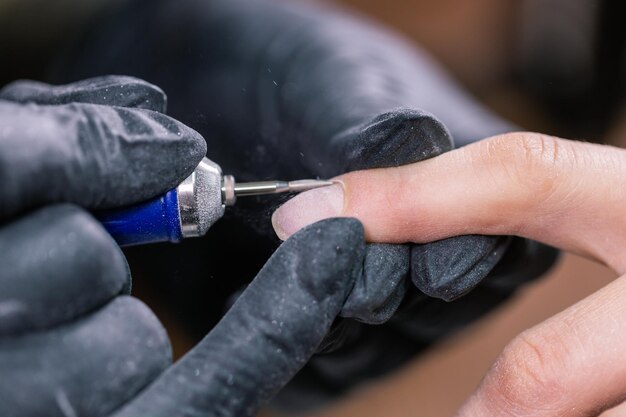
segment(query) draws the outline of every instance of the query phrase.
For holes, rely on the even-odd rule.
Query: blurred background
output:
[[[624,91],[626,83],[626,3],[622,0],[386,0],[336,0],[337,5],[363,17],[386,25],[427,50],[478,100],[500,115],[523,128],[569,138],[626,146],[626,107]],[[564,255],[553,270],[541,280],[524,288],[512,299],[480,321],[438,344],[403,367],[382,379],[358,388],[324,409],[306,417],[355,416],[452,416],[478,383],[499,352],[515,335],[570,305],[608,283],[616,275],[602,266],[576,256]],[[0,0],[0,86],[17,78],[45,79],[46,68],[69,39],[80,33],[82,27],[108,8],[115,7],[124,1],[46,1]],[[134,273],[134,292],[152,307],[168,328],[176,355],[181,356],[199,337],[167,309],[139,268]],[[615,410],[603,415],[624,415]],[[134,253],[129,253],[132,267]],[[265,417],[277,414],[266,412]]]

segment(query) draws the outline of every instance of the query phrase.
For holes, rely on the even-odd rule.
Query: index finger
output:
[[[350,216],[358,218],[364,224],[367,240],[379,242],[427,242],[464,234],[515,235],[525,237],[602,260],[617,270],[626,272],[626,263],[621,255],[621,248],[626,247],[626,206],[626,151],[606,146],[569,141],[533,133],[514,133],[491,138],[422,162],[396,168],[354,172],[336,178],[341,185],[306,192],[289,201],[274,213],[273,222],[278,235],[284,238],[309,222],[332,216]]]

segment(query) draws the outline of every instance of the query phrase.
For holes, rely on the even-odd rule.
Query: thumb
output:
[[[353,172],[336,178],[340,184],[303,193],[286,203],[273,214],[273,225],[279,237],[285,238],[304,225],[322,218],[338,216],[356,217],[364,224],[367,240],[377,242],[426,242],[464,234],[508,234],[522,236],[601,260],[621,273],[626,272],[626,261],[620,258],[621,249],[626,246],[626,207],[623,203],[626,196],[626,151],[608,146],[570,141],[534,133],[512,133],[494,137],[422,162],[395,168]]]

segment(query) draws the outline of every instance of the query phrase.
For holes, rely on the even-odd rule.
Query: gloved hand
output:
[[[0,277],[0,416],[105,415],[133,397],[171,363],[171,351],[165,331],[149,310],[138,300],[127,296],[131,286],[128,266],[118,246],[93,217],[81,208],[98,209],[130,204],[162,193],[188,176],[205,153],[205,143],[198,133],[161,113],[165,107],[165,96],[161,90],[145,82],[130,77],[105,77],[59,87],[24,81],[11,84],[0,91],[0,260],[3,266]]]
[[[453,135],[461,145],[512,128],[467,97],[429,58],[386,32],[332,10],[290,2],[235,0],[200,2],[189,0],[174,2],[135,2],[84,39],[80,52],[59,67],[65,73],[80,76],[96,74],[102,71],[127,72],[152,79],[176,93],[172,98],[171,112],[203,133],[221,167],[241,180],[271,178],[326,177],[357,169],[394,166],[429,158],[451,149]],[[347,345],[335,354],[318,357],[308,368],[315,377],[325,379],[323,383],[312,382],[311,388],[327,387],[333,394],[362,379],[387,372],[439,338],[472,321],[508,297],[521,284],[540,275],[553,263],[555,251],[528,240],[506,237],[465,236],[422,245],[368,245],[362,278],[356,283],[341,313],[344,317],[371,324],[389,323],[384,326],[365,326],[350,319],[335,330]],[[186,243],[185,252],[219,252],[225,257],[245,251],[261,258],[277,245],[268,221],[272,211],[282,200],[256,199],[241,202],[203,242]],[[256,265],[253,257],[247,263],[209,266],[196,255],[180,265],[168,258],[171,270],[184,269],[188,281],[194,270],[210,271],[224,292],[234,289],[223,282],[236,270],[246,277]],[[190,302],[191,293],[203,293],[190,284],[184,291],[178,278],[175,285],[163,284],[169,297],[181,299],[176,308],[190,312],[185,322],[191,323],[201,301]],[[168,256],[157,248],[138,253],[155,258],[153,251]],[[472,293],[453,302],[447,303],[476,287]],[[169,267],[165,262],[154,267],[153,271]]]
[[[186,177],[205,154],[205,144],[196,132],[163,114],[166,97],[160,89],[137,79],[126,77],[102,77],[56,88],[36,82],[16,82],[0,91],[1,218],[5,221],[0,230],[0,330],[0,415],[13,416],[179,416],[202,415],[249,416],[301,368],[327,334],[361,268],[365,247],[362,227],[356,220],[336,219],[314,225],[283,244],[215,329],[176,365],[166,370],[171,362],[171,351],[166,332],[147,307],[129,295],[130,275],[123,254],[99,223],[81,207],[99,209],[134,203],[166,191]]]

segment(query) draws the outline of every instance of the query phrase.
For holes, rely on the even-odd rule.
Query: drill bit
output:
[[[230,175],[223,176],[222,191],[222,197],[223,203],[227,206],[235,204],[237,197],[246,196],[274,194],[290,192],[300,192],[316,188],[328,186],[335,183],[329,180],[316,180],[310,179],[291,181],[279,181],[275,180],[254,182],[236,183],[234,177]]]

